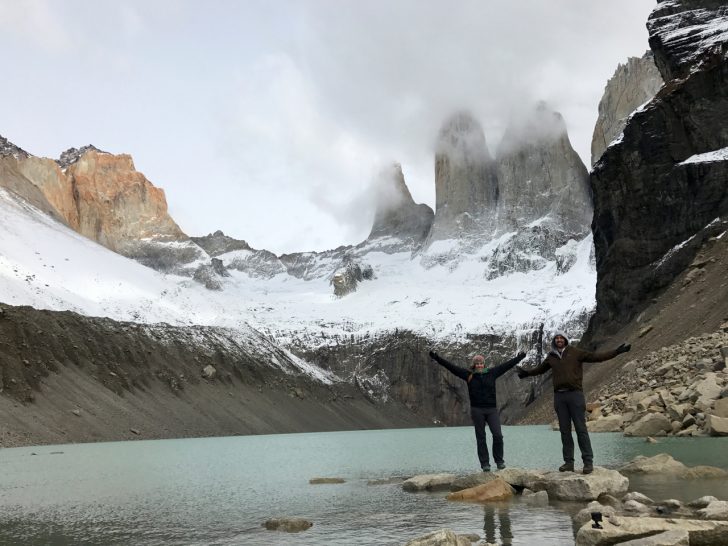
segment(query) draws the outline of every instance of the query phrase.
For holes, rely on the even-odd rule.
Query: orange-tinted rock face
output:
[[[71,185],[55,161],[51,159],[32,156],[18,161],[17,166],[18,171],[42,192],[46,199],[55,210],[58,215],[65,220],[67,224],[75,230],[79,230],[79,221],[78,212]]]
[[[136,171],[131,156],[123,154],[115,155],[89,150],[68,167],[64,172],[54,160],[32,156],[24,157],[0,157],[0,186],[6,187],[45,211],[65,221],[71,228],[114,251],[127,255],[136,253],[139,241],[187,241],[187,237],[168,214],[164,192],[148,181],[142,173]]]
[[[167,240],[187,240],[186,236],[168,214],[164,192],[146,179],[142,173],[136,171],[131,157],[125,154],[115,155],[89,151],[66,170],[66,178],[73,191],[78,212],[78,232],[116,251],[122,252],[128,244],[144,239]]]

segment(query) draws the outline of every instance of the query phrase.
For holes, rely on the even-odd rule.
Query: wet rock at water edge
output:
[[[273,518],[268,520],[262,524],[267,530],[274,531],[279,531],[293,533],[304,531],[312,527],[313,523],[303,518],[285,518]]]
[[[346,482],[346,480],[342,478],[338,477],[317,477],[309,480],[309,484],[315,485],[324,484],[341,484]]]
[[[479,537],[472,540],[476,535],[458,535],[450,529],[444,528],[411,540],[406,543],[405,546],[470,546],[471,543],[479,540]]]
[[[458,501],[487,502],[505,500],[513,496],[513,488],[501,478],[495,476],[495,478],[483,484],[453,492],[447,495],[447,500]]]
[[[412,492],[423,491],[448,490],[457,477],[452,474],[443,473],[441,474],[418,475],[408,479],[403,482],[402,487],[404,491]]]

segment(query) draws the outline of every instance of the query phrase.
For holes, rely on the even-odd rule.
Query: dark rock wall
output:
[[[657,63],[666,78],[679,70],[685,77],[667,82],[650,103],[632,115],[624,130],[622,140],[606,150],[591,175],[595,211],[593,225],[597,271],[597,309],[590,327],[590,335],[609,335],[631,320],[690,263],[701,242],[721,228],[713,221],[728,214],[728,161],[717,157],[711,161],[682,163],[692,156],[728,148],[728,59],[711,48],[698,57],[699,44],[693,43],[693,56],[687,54],[684,42],[679,49],[666,48],[659,25],[667,25],[675,35],[675,24],[692,24],[693,18],[687,16],[675,19],[668,17],[655,18],[653,13],[650,26],[651,40]],[[709,2],[682,2],[691,6],[716,4]],[[685,64],[692,62],[692,71],[688,71]]]

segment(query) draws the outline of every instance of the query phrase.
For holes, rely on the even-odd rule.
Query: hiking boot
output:
[[[499,471],[500,470],[507,468],[506,467],[505,463],[497,463],[497,467]]]
[[[583,469],[583,474],[591,474],[594,470],[594,468],[592,464],[590,463],[585,463]]]
[[[482,471],[485,472],[490,472],[491,468],[490,465],[485,465],[482,467]]]
[[[574,463],[572,462],[566,462],[558,468],[559,472],[574,472]]]

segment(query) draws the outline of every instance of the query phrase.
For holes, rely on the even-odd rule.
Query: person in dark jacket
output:
[[[554,392],[554,407],[558,420],[562,444],[562,451],[564,462],[559,471],[574,471],[574,443],[570,426],[573,422],[583,461],[583,474],[593,473],[593,454],[586,423],[586,404],[582,386],[583,362],[603,362],[630,350],[631,346],[623,343],[617,349],[598,353],[590,352],[571,346],[565,334],[557,331],[552,340],[552,349],[541,364],[530,370],[518,369],[518,378],[522,378],[540,375],[551,369]]]
[[[430,357],[458,377],[467,381],[471,410],[471,416],[475,430],[478,456],[481,467],[484,472],[490,471],[490,462],[486,439],[485,425],[487,421],[493,440],[493,456],[498,469],[505,469],[503,439],[496,398],[496,379],[512,368],[527,355],[523,352],[519,353],[516,357],[493,368],[486,366],[485,359],[481,354],[475,356],[470,370],[459,367],[441,357],[431,350]]]

